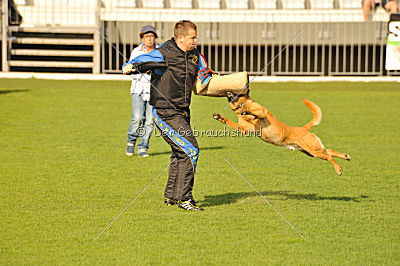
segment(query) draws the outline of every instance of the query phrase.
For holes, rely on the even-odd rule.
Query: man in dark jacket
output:
[[[164,195],[166,205],[178,205],[181,209],[200,211],[204,210],[197,206],[193,199],[192,192],[197,162],[199,154],[199,147],[190,125],[190,112],[189,108],[191,100],[192,90],[197,79],[200,79],[202,83],[206,83],[212,76],[212,72],[207,66],[205,61],[196,48],[197,38],[197,28],[195,24],[189,21],[179,21],[174,28],[174,37],[164,43],[157,49],[150,53],[136,57],[123,66],[124,75],[137,72],[144,73],[148,70],[152,70],[150,97],[150,103],[153,107],[153,113],[156,125],[161,132],[164,139],[172,148],[171,162],[169,168],[169,176]]]
[[[153,107],[153,115],[157,126],[166,142],[170,145],[172,150],[171,161],[169,168],[169,177],[164,194],[165,204],[169,206],[177,204],[181,209],[188,210],[203,211],[193,199],[192,192],[197,162],[199,155],[199,147],[190,125],[190,112],[189,108],[191,100],[192,90],[199,95],[222,97],[226,96],[227,91],[238,93],[247,93],[248,77],[246,72],[239,73],[223,76],[218,75],[208,68],[205,58],[196,48],[197,38],[197,28],[195,24],[189,21],[180,21],[175,24],[174,31],[175,36],[150,53],[141,55],[123,65],[123,74],[142,73],[152,70],[151,78],[150,103]]]

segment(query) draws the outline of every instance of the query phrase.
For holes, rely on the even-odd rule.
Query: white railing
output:
[[[33,1],[23,0],[15,0],[19,13],[23,16],[22,26],[96,26],[96,8],[101,7],[101,20],[108,21],[160,21],[169,22],[187,19],[199,22],[311,22],[347,22],[364,21],[360,0],[356,0],[360,4],[359,8],[333,9],[333,0],[307,0],[311,9],[300,8],[305,5],[302,0],[281,0],[283,7],[287,5],[288,9],[275,9],[270,5],[260,5],[259,1],[253,0],[252,9],[241,8],[248,1],[236,2],[232,0],[224,0],[226,9],[218,8],[219,4],[217,0],[208,1],[198,0],[197,8],[190,8],[193,0],[170,0],[142,1],[142,5],[138,6],[136,0],[37,0]],[[388,21],[389,15],[384,13],[375,17],[375,20]],[[345,7],[349,0],[337,0],[339,4]],[[163,6],[167,1],[170,7],[178,8],[167,8]],[[276,0],[272,0],[274,4]]]
[[[162,21],[169,22],[178,21],[184,19],[188,19],[199,22],[284,22],[346,22],[363,21],[363,14],[361,10],[267,10],[229,10],[213,9],[209,10],[199,9],[192,10],[160,9],[123,8],[122,8],[116,8],[112,9],[102,9],[101,15],[103,20],[124,21]],[[388,21],[388,15],[382,19]]]

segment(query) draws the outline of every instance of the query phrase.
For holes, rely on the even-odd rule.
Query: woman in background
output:
[[[137,139],[140,138],[138,145],[138,156],[143,157],[148,157],[149,142],[151,134],[154,128],[152,111],[152,107],[149,103],[150,97],[150,83],[151,75],[148,73],[137,74],[131,75],[133,78],[130,91],[132,100],[132,115],[128,132],[126,152],[126,156],[133,156]],[[140,34],[141,44],[132,51],[130,58],[131,60],[138,56],[152,52],[157,46],[155,41],[158,36],[154,27],[150,25],[146,25],[142,27]]]

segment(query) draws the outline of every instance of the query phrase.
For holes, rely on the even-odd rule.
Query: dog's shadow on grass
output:
[[[360,202],[364,199],[370,198],[369,196],[361,195],[356,197],[338,196],[321,196],[317,194],[297,194],[290,191],[265,191],[260,193],[270,201],[285,200],[308,200],[312,201],[329,200],[337,201],[354,202]],[[204,201],[200,202],[202,206],[206,207],[213,206],[223,205],[236,203],[244,199],[251,197],[261,197],[258,193],[254,192],[241,192],[237,193],[229,193],[217,195],[205,195]]]
[[[213,146],[211,147],[201,147],[200,150],[215,150],[222,149],[225,147],[223,146]],[[171,151],[167,151],[167,152],[149,153],[152,156],[162,155],[167,154],[171,154]]]
[[[13,93],[20,92],[26,92],[30,91],[25,89],[23,90],[0,90],[0,95]]]

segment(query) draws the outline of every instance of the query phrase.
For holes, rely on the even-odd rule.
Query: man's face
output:
[[[180,44],[179,47],[186,52],[190,51],[196,48],[197,40],[197,34],[196,30],[192,29],[191,29],[187,32],[189,33],[185,36],[182,35],[178,36],[178,43]]]

